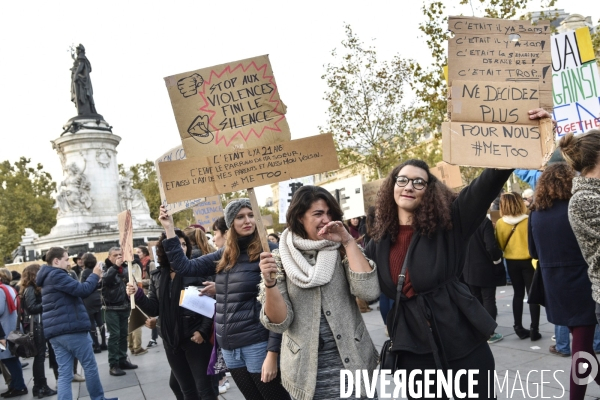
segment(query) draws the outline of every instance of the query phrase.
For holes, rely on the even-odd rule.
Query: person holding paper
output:
[[[212,319],[179,306],[182,291],[189,286],[200,286],[204,279],[200,277],[184,277],[174,271],[166,255],[163,243],[166,239],[164,232],[160,238],[156,248],[157,257],[160,267],[151,273],[151,280],[148,294],[131,282],[127,284],[127,295],[135,294],[135,301],[142,311],[150,316],[159,316],[161,334],[168,362],[185,400],[217,400],[218,391],[207,371],[212,351],[210,341],[212,334]],[[188,259],[191,255],[192,251],[191,241],[182,231],[177,230],[175,234],[180,247]],[[170,385],[174,393],[178,393],[178,388],[173,388],[174,382],[170,381]]]
[[[190,260],[184,254],[177,238],[172,217],[162,205],[160,209],[159,220],[165,229],[167,239],[162,242],[172,269],[180,275],[201,277],[216,274],[216,302],[215,327],[217,340],[228,368],[239,389],[247,399],[281,400],[289,399],[289,395],[282,386],[278,372],[277,363],[282,335],[270,332],[261,325],[259,318],[261,306],[257,299],[261,273],[258,263],[262,247],[250,201],[242,198],[231,201],[225,209],[225,222],[229,230],[225,246],[216,252]],[[269,243],[270,248],[275,249],[276,245]]]
[[[479,398],[488,398],[488,373],[493,374],[495,361],[487,341],[498,325],[481,304],[459,280],[469,239],[485,218],[488,207],[513,170],[487,169],[457,195],[433,175],[424,161],[412,159],[396,166],[385,179],[379,191],[373,239],[366,247],[366,256],[376,262],[381,291],[388,297],[396,300],[387,318],[387,325],[392,343],[388,358],[396,358],[395,369],[406,370],[407,376],[414,370],[443,370],[445,374],[463,369],[478,370],[477,383],[472,389]],[[465,395],[470,388],[466,376],[459,379],[459,388],[453,386],[453,398],[459,390]],[[426,384],[426,379],[417,375],[414,386]],[[430,392],[437,392],[437,382],[434,382]],[[437,398],[449,398],[443,394]]]
[[[262,275],[260,298],[263,305],[260,315],[262,324],[273,332],[283,333],[281,360],[281,372],[283,384],[293,398],[299,400],[340,398],[340,370],[367,370],[370,377],[377,364],[377,353],[361,315],[354,296],[369,300],[376,300],[379,296],[379,286],[375,264],[364,256],[355,239],[345,228],[342,219],[344,213],[330,192],[321,187],[304,185],[294,193],[286,215],[288,228],[281,234],[280,247],[271,253],[262,253],[260,264]],[[360,394],[374,398],[375,394],[367,394],[363,384]],[[271,273],[278,273],[277,279],[271,278]]]

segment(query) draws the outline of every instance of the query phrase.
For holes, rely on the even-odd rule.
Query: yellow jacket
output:
[[[516,217],[508,216],[504,216],[497,221],[495,229],[496,233],[496,238],[498,242],[500,249],[503,250],[505,258],[511,260],[521,260],[530,259],[531,257],[528,250],[528,219],[527,215],[523,215]],[[513,227],[517,227],[510,237]]]

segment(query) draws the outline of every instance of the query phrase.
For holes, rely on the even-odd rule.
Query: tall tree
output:
[[[381,178],[398,161],[398,150],[411,146],[416,138],[408,132],[403,102],[405,89],[409,76],[408,63],[398,55],[394,56],[390,62],[378,61],[375,47],[365,47],[349,25],[345,25],[346,38],[342,42],[342,53],[334,49],[331,54],[336,61],[325,66],[326,70],[322,78],[326,80],[329,89],[325,93],[324,99],[329,103],[327,125],[319,128],[322,133],[332,133],[336,142],[340,163],[344,166],[359,163],[372,167],[374,177]]]
[[[513,19],[532,2],[528,0],[424,0],[422,8],[425,20],[418,26],[432,55],[432,61],[425,66],[415,61],[410,62],[409,67],[412,78],[410,82],[411,87],[415,92],[417,99],[416,105],[410,109],[411,119],[425,125],[429,130],[439,135],[441,124],[446,119],[447,109],[447,86],[442,69],[447,65],[447,43],[451,34],[448,30],[448,15],[446,7],[452,5],[470,6],[473,16],[506,19]],[[542,0],[541,5],[542,9],[547,9],[554,6],[555,0]],[[542,18],[551,20],[555,18],[556,14],[548,13]]]
[[[25,228],[31,228],[40,235],[46,235],[56,223],[57,210],[53,208],[55,201],[52,196],[56,189],[56,184],[49,173],[45,172],[42,165],[30,166],[31,159],[23,157],[13,164],[8,161],[0,162],[0,208],[2,212],[0,216],[0,263],[12,262],[11,253],[18,247]]]

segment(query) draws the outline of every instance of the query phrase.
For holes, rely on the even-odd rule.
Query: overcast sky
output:
[[[59,136],[66,121],[77,114],[70,97],[70,45],[82,43],[93,68],[92,78],[96,108],[122,139],[117,160],[127,166],[156,158],[180,141],[163,77],[192,70],[269,53],[281,97],[288,108],[287,116],[293,139],[318,134],[318,126],[325,124],[327,104],[322,100],[326,85],[321,78],[326,63],[334,61],[330,54],[344,37],[344,23],[349,23],[364,42],[372,42],[377,47],[380,59],[389,59],[395,54],[425,62],[430,59],[417,25],[424,20],[421,10],[422,0],[265,1],[105,1],[19,1],[3,2],[0,14],[1,89],[2,127],[6,140],[0,148],[0,160],[16,161],[21,155],[41,163],[57,182],[63,180],[60,162],[50,143]],[[558,0],[557,7],[572,13],[591,15],[596,23],[600,15],[600,2],[585,0]],[[471,14],[470,8],[448,7],[448,15]],[[270,189],[257,191],[261,200],[270,195]],[[458,0],[446,2],[455,5]]]

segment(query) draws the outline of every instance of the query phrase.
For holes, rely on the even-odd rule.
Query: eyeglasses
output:
[[[409,182],[412,182],[413,189],[420,190],[424,189],[427,185],[429,183],[421,178],[419,178],[411,179],[404,176],[397,176],[396,179],[396,185],[399,187],[403,187],[407,186]]]

